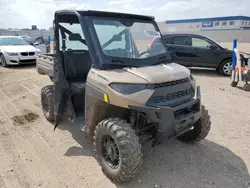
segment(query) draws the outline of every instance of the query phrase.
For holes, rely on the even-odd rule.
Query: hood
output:
[[[147,84],[147,81],[144,79],[136,75],[132,74],[124,69],[120,69],[104,70],[95,70],[95,69],[89,72],[92,74],[96,74],[98,79],[98,77],[106,80],[107,82],[112,83],[126,83],[139,84],[137,83],[143,84]]]
[[[239,51],[242,56],[246,59],[250,59],[250,54],[244,53],[246,52]]]
[[[159,83],[172,81],[190,77],[190,70],[185,67],[175,63],[171,63],[169,64],[151,66],[136,68],[125,68],[121,69],[105,70],[93,70],[89,73],[96,74],[99,78],[103,78],[108,81],[106,82],[113,83],[130,83],[135,84],[139,83],[143,84],[152,83]]]
[[[250,54],[247,53],[242,51],[239,51],[240,54],[245,58],[249,59],[250,58]],[[233,51],[234,50],[226,49],[225,48],[225,52],[229,55],[231,56]]]
[[[36,48],[30,45],[14,45],[12,46],[0,46],[0,50],[2,50],[6,52],[14,53],[27,52],[36,52],[37,50]]]
[[[171,64],[163,64],[159,65],[151,66],[136,68],[123,68],[125,69],[132,74],[138,76],[142,78],[150,83],[159,83],[172,81],[181,79],[185,78],[190,77],[190,70],[187,68],[178,64],[174,63],[169,63]]]

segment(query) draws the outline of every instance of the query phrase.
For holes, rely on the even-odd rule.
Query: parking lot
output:
[[[125,188],[151,188],[155,187],[166,188],[198,187],[207,188],[213,187],[228,188],[250,188],[250,179],[249,175],[250,165],[250,93],[230,86],[230,79],[219,75],[213,70],[192,69],[193,74],[201,87],[203,104],[208,108],[212,122],[212,128],[206,140],[194,145],[185,144],[173,139],[166,142],[157,147],[152,148],[149,143],[143,146],[144,158],[143,170],[129,183],[118,185],[113,184],[110,180],[105,177],[95,159],[91,140],[73,124],[66,122],[53,132],[53,126],[45,120],[41,109],[40,98],[40,88],[51,83],[48,77],[37,74],[34,66],[0,68],[0,176],[0,188],[25,188],[42,187],[61,188],[72,187],[110,188],[114,187]]]

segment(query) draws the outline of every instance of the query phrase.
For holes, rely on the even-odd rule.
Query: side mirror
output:
[[[82,39],[81,35],[78,33],[71,33],[69,36],[69,40],[72,41],[81,41]]]
[[[33,44],[33,46],[36,46],[40,44],[36,42],[36,43]]]

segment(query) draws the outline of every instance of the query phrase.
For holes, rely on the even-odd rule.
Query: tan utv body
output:
[[[165,138],[176,138],[185,142],[196,142],[202,140],[208,135],[211,123],[207,110],[201,104],[201,97],[200,88],[187,68],[172,62],[166,48],[163,44],[158,27],[153,17],[138,15],[93,11],[71,11],[67,10],[55,12],[55,32],[56,54],[41,55],[37,57],[37,73],[48,75],[54,83],[41,89],[41,98],[44,114],[47,120],[54,123],[55,127],[59,126],[65,116],[80,126],[89,135],[93,137],[97,160],[103,168],[103,172],[114,182],[121,182],[128,181],[139,172],[142,166],[142,156],[141,146],[145,141],[152,140],[152,146],[162,143]],[[147,46],[157,38],[157,42],[149,50]]]
[[[120,70],[102,71],[95,69],[91,69],[88,75],[87,83],[95,86],[100,89],[104,92],[109,95],[109,103],[113,105],[125,108],[129,108],[129,105],[134,105],[145,106],[147,101],[151,97],[155,90],[151,89],[152,88],[141,90],[143,91],[138,92],[128,95],[124,95],[112,89],[109,85],[113,83],[122,83],[127,84],[125,83],[136,84],[153,84],[169,82],[177,80],[185,79],[190,77],[190,73],[189,69],[174,63],[166,64],[137,68],[125,68]]]

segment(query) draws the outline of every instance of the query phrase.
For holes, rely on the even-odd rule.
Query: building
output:
[[[164,27],[164,31],[167,32],[185,31],[188,32],[209,31],[233,30],[249,30],[250,28],[250,17],[242,16],[231,16],[229,17],[224,17],[204,18],[196,19],[176,20],[168,20],[165,22],[166,26]]]
[[[4,29],[0,29],[0,36],[29,36],[34,40],[39,37],[43,37],[46,40],[48,40],[49,37],[52,41],[53,40],[54,34],[54,32],[52,31],[42,30],[38,30],[22,29],[13,29],[15,30],[11,29],[12,30],[8,29],[9,30]]]
[[[232,41],[237,38],[239,43],[239,47],[250,53],[250,17],[244,16],[230,16],[228,17],[222,17],[204,18],[194,19],[172,20],[166,20],[168,21],[158,23],[162,33],[169,33],[173,32],[178,33],[186,33],[199,34],[210,38],[216,41],[225,47],[232,48]]]

